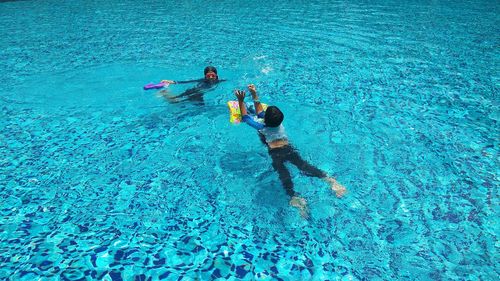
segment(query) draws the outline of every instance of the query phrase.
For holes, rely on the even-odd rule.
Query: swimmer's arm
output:
[[[248,115],[242,115],[242,121],[246,123],[250,126],[257,130],[259,130],[264,129],[264,125],[255,121],[253,118]]]
[[[238,100],[238,102],[240,110],[242,117],[242,121],[246,123],[252,127],[258,130],[264,129],[264,125],[257,122],[252,118],[248,115],[245,103],[244,104],[245,93],[244,91],[236,90],[235,89],[235,94]]]
[[[194,80],[177,81],[171,80],[164,80],[160,81],[163,82],[171,84],[183,84],[199,82],[204,81],[204,79],[196,79]]]
[[[246,95],[244,91],[239,90],[235,90],[235,96],[237,97],[238,101],[238,103],[241,115],[244,116],[248,114],[247,111],[246,106],[244,102],[245,95]]]
[[[201,82],[205,80],[203,79],[197,79],[193,80],[180,81],[176,81],[175,80],[176,84],[181,84],[194,83]]]
[[[251,84],[247,86],[252,96],[254,102],[254,106],[256,111],[256,115],[259,116],[260,116],[260,114],[263,110],[263,108],[258,95],[256,91],[256,88],[254,84]]]

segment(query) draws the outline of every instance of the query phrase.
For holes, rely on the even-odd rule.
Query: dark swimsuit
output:
[[[186,98],[175,102],[175,103],[187,100],[195,102],[201,105],[205,104],[203,99],[204,93],[211,91],[215,89],[219,83],[226,80],[217,80],[213,81],[206,79],[196,79],[198,80],[175,81],[176,84],[198,83],[195,87],[188,89],[180,95],[175,96],[175,98]]]
[[[297,150],[290,145],[286,145],[278,148],[268,148],[268,152],[272,159],[272,165],[278,174],[281,182],[286,192],[290,196],[297,196],[297,194],[294,190],[291,175],[284,163],[289,162],[294,165],[305,174],[312,177],[323,178],[327,176],[325,172],[310,164],[300,156]],[[253,118],[246,114],[242,119],[245,123],[258,130],[260,139],[263,143],[267,145],[268,141],[266,138],[266,128],[275,131],[270,134],[279,134],[272,137],[278,137],[281,133],[281,138],[272,139],[272,141],[281,139],[286,141],[286,136],[284,133],[284,128],[271,128],[267,127],[263,124],[256,122]],[[256,117],[263,118],[264,116],[264,112],[262,112]]]

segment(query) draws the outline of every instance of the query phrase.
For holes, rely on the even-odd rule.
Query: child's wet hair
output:
[[[270,106],[266,109],[265,113],[264,120],[266,126],[271,127],[278,127],[282,122],[284,118],[283,114],[279,108],[275,106]]]
[[[215,72],[213,73],[217,74],[217,69],[213,66],[208,66],[204,69],[204,73],[205,75],[209,72]]]

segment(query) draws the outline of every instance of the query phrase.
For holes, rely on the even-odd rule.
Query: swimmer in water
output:
[[[204,70],[204,78],[193,80],[182,81],[166,80],[160,81],[164,83],[175,84],[179,84],[198,83],[195,87],[188,89],[184,92],[180,94],[175,96],[170,94],[167,90],[160,91],[160,94],[166,98],[170,103],[177,103],[185,101],[189,101],[197,103],[203,106],[204,102],[203,97],[205,93],[214,90],[220,82],[227,81],[219,79],[216,68],[212,66],[207,66]]]
[[[328,183],[332,191],[335,192],[337,197],[342,197],[346,192],[346,188],[325,172],[312,165],[302,158],[299,153],[289,142],[282,123],[284,116],[277,106],[270,106],[264,111],[259,99],[255,86],[251,83],[248,88],[253,98],[256,116],[252,116],[248,115],[244,99],[246,95],[244,91],[235,90],[235,94],[238,100],[243,122],[258,130],[259,136],[261,140],[268,148],[268,153],[272,160],[272,165],[274,169],[278,174],[281,182],[286,192],[290,197],[290,205],[299,209],[301,216],[307,219],[308,215],[307,201],[294,190],[291,174],[285,165],[286,162],[293,164],[303,173],[308,176],[320,178]]]

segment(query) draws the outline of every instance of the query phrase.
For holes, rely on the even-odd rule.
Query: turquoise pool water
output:
[[[458,280],[495,280],[498,276],[499,67],[499,6],[498,1],[329,1],[212,1],[0,1],[0,197],[0,280]],[[285,113],[284,123],[291,141],[305,159],[336,176],[350,191],[343,199],[337,199],[322,181],[302,175],[291,167],[296,189],[307,199],[312,218],[304,221],[289,204],[266,150],[249,126],[231,126],[225,102],[233,99],[232,89],[256,82],[264,102],[278,105]],[[142,85],[162,79],[198,79],[207,64],[215,65],[226,82],[205,96],[205,106],[167,103],[153,91],[142,91]],[[172,85],[169,90],[180,93],[185,86]]]

